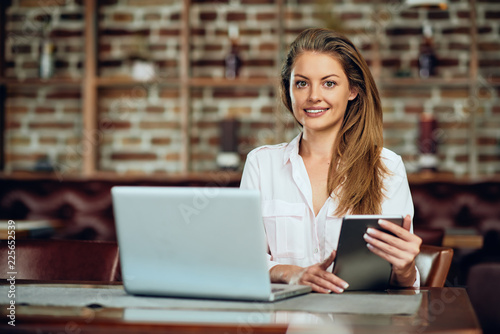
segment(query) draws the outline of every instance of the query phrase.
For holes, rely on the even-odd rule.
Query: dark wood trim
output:
[[[0,85],[0,171],[3,171],[5,167],[5,120],[6,116],[5,107],[7,95],[6,94],[6,86],[2,85]]]
[[[97,8],[95,0],[87,0],[85,4],[85,53],[84,76],[84,80],[82,88],[82,95],[83,99],[82,104],[83,130],[81,142],[87,148],[83,150],[82,163],[82,171],[83,175],[88,176],[92,175],[96,169],[98,143],[93,140],[95,132],[97,128],[97,92],[96,88],[97,60],[97,35]]]

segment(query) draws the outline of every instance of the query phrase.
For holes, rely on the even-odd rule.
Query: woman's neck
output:
[[[335,142],[337,133],[332,133],[332,131],[326,132],[313,132],[304,130],[302,135],[300,144],[299,149],[299,154],[304,158],[309,158],[314,159],[331,161],[333,149],[334,142]]]

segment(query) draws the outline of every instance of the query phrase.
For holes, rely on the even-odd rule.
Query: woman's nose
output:
[[[311,86],[311,88],[309,92],[309,101],[314,103],[321,100],[321,94],[320,89],[319,87]]]

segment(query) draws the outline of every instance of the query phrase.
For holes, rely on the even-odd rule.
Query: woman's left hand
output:
[[[368,228],[364,236],[368,248],[374,253],[391,263],[393,272],[392,283],[399,286],[406,287],[412,286],[416,278],[415,259],[419,253],[422,239],[416,235],[410,232],[411,224],[411,218],[408,214],[404,219],[403,226],[401,227],[387,220],[379,220],[380,227],[388,231],[392,232],[395,236],[383,232],[374,228]]]

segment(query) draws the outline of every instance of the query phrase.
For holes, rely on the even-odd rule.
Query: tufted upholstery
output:
[[[118,246],[116,242],[68,240],[32,240],[17,240],[15,245],[16,279],[51,280],[92,281],[114,281],[118,278],[119,262]],[[0,240],[0,253],[3,259],[7,259],[9,249],[7,240]],[[7,269],[8,264],[6,260],[0,263],[0,274],[1,278],[7,278],[6,273],[12,270]]]
[[[237,178],[232,177],[215,183],[205,179],[194,181],[190,179],[162,180],[129,180],[125,181],[97,180],[66,180],[61,182],[56,179],[38,180],[24,180],[0,179],[0,219],[61,219],[66,223],[60,237],[65,238],[104,240],[116,240],[115,234],[110,190],[113,185],[191,186],[204,186],[211,185],[236,187],[240,184]],[[421,231],[425,243],[438,245],[443,235],[443,229],[449,227],[472,227],[477,229],[479,233],[484,234],[491,230],[500,230],[500,180],[487,182],[412,182],[410,178],[410,186],[415,208],[414,226],[417,234]]]
[[[110,190],[112,186],[117,185],[179,186],[239,186],[239,181],[229,176],[200,179],[158,180],[81,180],[77,179],[62,181],[56,179],[32,180],[0,179],[0,219],[10,219],[14,220],[58,219],[63,221],[64,227],[55,238],[93,240],[105,240],[114,241],[116,238]]]
[[[461,183],[457,182],[426,182],[410,184],[415,210],[414,225],[416,229],[427,227],[433,228],[466,227],[476,228],[481,235],[490,230],[500,230],[500,181],[491,181],[489,182],[465,182]]]

